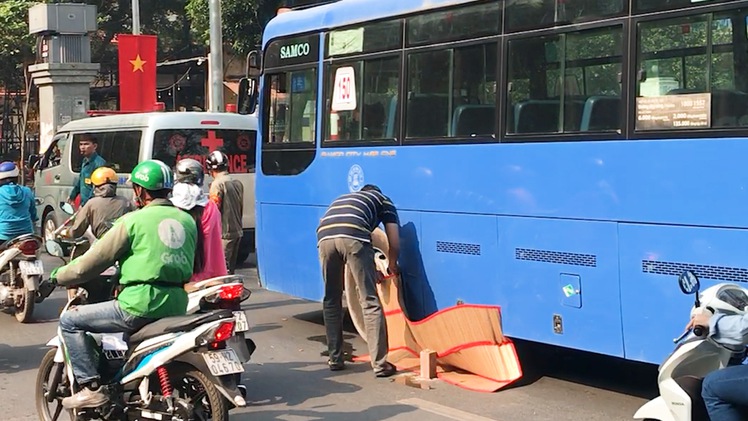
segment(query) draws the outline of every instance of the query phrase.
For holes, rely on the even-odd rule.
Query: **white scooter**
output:
[[[35,305],[42,302],[54,289],[51,285],[42,282],[44,272],[43,263],[38,257],[38,253],[43,241],[41,237],[33,234],[25,234],[12,239],[0,245],[0,307],[12,308],[17,320],[22,323],[27,323],[31,321]],[[35,197],[35,203],[38,204],[41,199]]]
[[[229,404],[238,407],[246,406],[246,402],[237,386],[235,375],[244,371],[242,364],[234,350],[227,347],[226,341],[234,335],[235,324],[234,315],[231,310],[218,310],[204,313],[160,319],[144,327],[130,336],[126,344],[119,335],[99,334],[88,334],[92,344],[98,351],[98,369],[111,401],[102,407],[70,411],[71,419],[141,419],[176,420],[210,419],[223,421],[228,419]],[[44,357],[39,369],[36,385],[36,405],[41,420],[57,420],[64,409],[61,403],[62,399],[80,390],[74,376],[67,351],[58,327],[58,335],[47,344],[52,347]],[[82,286],[62,310],[64,314],[71,306],[82,304],[88,294]],[[62,249],[53,242],[48,242],[50,255],[62,256]]]
[[[698,326],[692,330],[687,331],[673,341],[678,345],[659,368],[658,381],[660,396],[646,403],[634,414],[634,419],[669,421],[709,421],[704,402],[701,396],[702,382],[706,375],[727,366],[733,356],[742,354],[745,349],[731,349],[707,337],[708,331]],[[748,310],[748,289],[729,283],[719,283],[699,293],[699,278],[691,271],[686,271],[677,278],[681,289],[686,294],[695,294],[695,304],[691,311],[691,317],[701,312],[722,313],[737,315],[744,315]]]

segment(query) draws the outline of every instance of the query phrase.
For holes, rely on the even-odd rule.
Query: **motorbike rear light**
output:
[[[240,284],[236,284],[234,285],[230,285],[224,286],[220,289],[219,294],[219,298],[222,300],[232,300],[241,296],[244,289],[244,286]]]
[[[227,319],[217,326],[207,331],[198,337],[195,342],[196,346],[207,346],[212,349],[218,349],[221,347],[221,343],[226,341],[234,334],[235,324],[234,319]]]
[[[214,335],[214,342],[222,342],[227,340],[233,335],[235,326],[235,320],[224,322],[215,330]]]
[[[39,242],[36,240],[25,240],[17,245],[17,247],[21,252],[23,254],[29,256],[35,256],[40,246]]]
[[[251,291],[243,286],[243,284],[231,284],[220,287],[220,289],[213,293],[204,297],[203,300],[207,303],[215,304],[219,302],[219,309],[225,307],[220,304],[226,302],[241,302],[249,298],[251,294]]]

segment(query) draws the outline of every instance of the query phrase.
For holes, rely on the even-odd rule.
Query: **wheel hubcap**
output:
[[[54,240],[54,237],[52,233],[55,231],[56,227],[55,223],[52,219],[48,219],[45,225],[45,240]]]

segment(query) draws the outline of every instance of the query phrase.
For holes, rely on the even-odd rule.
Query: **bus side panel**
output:
[[[291,296],[313,300],[322,301],[324,290],[316,243],[316,228],[325,211],[324,207],[265,204],[261,204],[263,235],[260,239],[262,258],[263,283],[267,289],[282,292]]]
[[[620,224],[620,231],[623,326],[627,359],[656,363],[661,363],[674,348],[673,339],[681,334],[689,320],[691,307],[694,303],[694,296],[682,294],[677,281],[678,275],[685,270],[693,270],[700,279],[702,290],[717,283],[735,281],[742,286],[748,281],[748,230],[665,226],[630,224]]]
[[[496,257],[498,274],[497,301],[502,307],[502,317],[505,333],[509,336],[617,356],[623,356],[623,346],[618,267],[618,237],[616,223],[512,217],[498,217],[499,253]],[[472,273],[476,277],[482,274]]]
[[[459,303],[497,305],[496,291],[498,264],[497,265],[498,246],[496,218],[492,216],[471,215],[427,212],[421,215],[422,229],[418,239],[423,260],[426,264],[425,274],[426,282],[433,292],[434,300],[424,302],[424,316],[435,310],[451,307]],[[429,295],[427,290],[425,296]]]

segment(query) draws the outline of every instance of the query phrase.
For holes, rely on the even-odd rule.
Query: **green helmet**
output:
[[[166,189],[172,189],[173,185],[173,172],[169,166],[159,160],[148,160],[140,163],[133,169],[130,177],[130,181],[150,191],[156,191]]]

